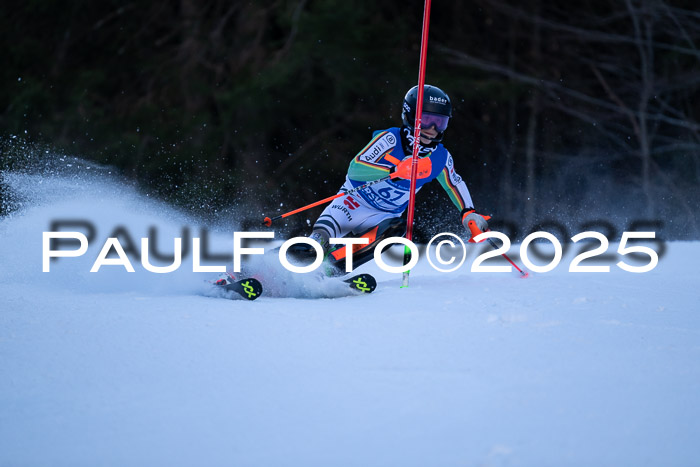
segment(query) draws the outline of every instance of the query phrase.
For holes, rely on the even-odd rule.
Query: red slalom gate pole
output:
[[[416,189],[417,183],[418,161],[422,115],[425,75],[429,29],[431,0],[425,0],[421,45],[419,71],[417,99],[417,104],[414,129],[414,137],[411,172],[409,202],[408,206],[406,239],[412,241],[414,218]],[[408,287],[410,270],[403,272],[402,288]],[[411,255],[409,247],[405,247],[404,256],[404,265],[409,263]]]

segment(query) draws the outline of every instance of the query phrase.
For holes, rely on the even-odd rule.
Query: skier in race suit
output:
[[[347,196],[336,198],[322,213],[313,225],[313,231],[310,237],[319,243],[338,274],[345,274],[346,247],[337,248],[329,243],[329,239],[348,236],[369,237],[369,245],[353,247],[353,265],[358,266],[372,258],[374,248],[381,239],[405,235],[406,223],[401,217],[408,205],[410,192],[410,167],[413,150],[415,116],[417,100],[418,86],[414,86],[405,96],[402,115],[403,124],[400,128],[396,127],[374,132],[372,140],[351,160],[345,182],[340,191],[345,192],[368,182],[384,178],[398,171],[398,177],[386,180]],[[452,114],[451,102],[447,94],[435,86],[425,85],[419,153],[419,169],[421,178],[417,179],[417,191],[428,182],[437,179],[457,209],[463,224],[473,234],[487,230],[488,226],[486,219],[475,212],[469,191],[464,181],[455,171],[453,157],[441,142]]]

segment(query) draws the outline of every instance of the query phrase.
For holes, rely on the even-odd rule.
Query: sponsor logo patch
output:
[[[462,178],[456,172],[454,168],[454,162],[452,156],[449,154],[446,163],[446,167],[448,170],[449,178],[453,185],[457,185],[462,182]]]
[[[346,217],[348,221],[352,221],[353,217],[347,207],[334,204],[332,206],[331,204],[331,209],[335,209],[338,210],[343,213]]]
[[[429,96],[430,103],[431,102],[436,103],[443,104],[443,105],[447,103],[447,101],[445,98],[439,97]]]
[[[388,151],[394,147],[397,139],[392,134],[388,133],[376,141],[360,155],[359,160],[365,162],[375,162]]]

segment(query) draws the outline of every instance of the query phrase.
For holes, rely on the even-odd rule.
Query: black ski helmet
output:
[[[425,113],[439,115],[447,117],[448,119],[452,117],[452,107],[451,102],[447,94],[436,86],[428,85],[424,85],[423,98],[423,122],[426,118]],[[402,115],[403,124],[413,132],[415,122],[417,102],[418,86],[414,86],[406,94],[404,99]],[[432,141],[437,142],[441,142],[444,135],[444,129],[440,130],[438,127],[438,134]]]

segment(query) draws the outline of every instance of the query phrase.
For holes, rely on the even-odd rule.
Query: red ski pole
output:
[[[526,278],[529,277],[529,272],[524,271],[520,268],[504,253],[501,255],[520,273],[522,278]],[[472,236],[472,238],[482,233],[483,233],[477,226],[475,221],[471,220],[467,223]],[[491,238],[487,238],[490,245],[496,250],[499,248],[495,242]],[[487,220],[491,219],[491,216],[482,216]],[[474,240],[470,240],[471,243]]]
[[[423,23],[421,44],[418,85],[417,94],[417,102],[415,118],[413,151],[412,156],[412,164],[407,221],[406,239],[412,241],[414,217],[418,160],[423,102],[428,39],[430,15],[431,0],[425,0]],[[408,287],[410,270],[403,273],[402,287]],[[404,251],[404,265],[409,263],[411,255],[407,246]]]
[[[526,278],[530,275],[529,274],[528,272],[524,271],[520,268],[504,253],[501,255],[520,273],[522,278]],[[498,249],[498,247],[496,243],[490,238],[486,239],[494,249]]]
[[[323,199],[297,209],[277,216],[272,218],[268,217],[264,217],[263,224],[267,226],[271,226],[272,222],[281,219],[326,203],[343,196],[355,193],[360,190],[389,179],[399,176],[395,173],[392,175],[366,183],[350,190],[341,192],[335,195]]]

